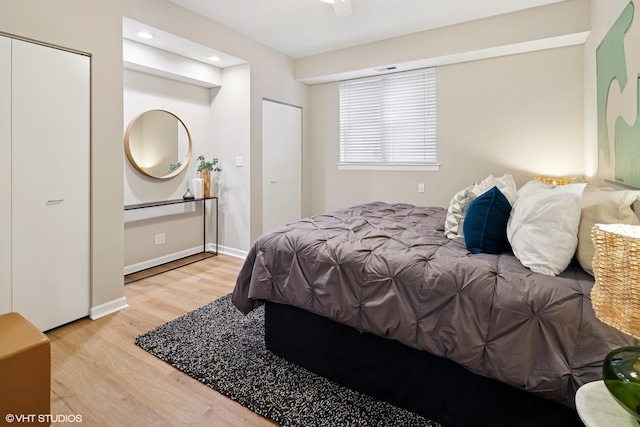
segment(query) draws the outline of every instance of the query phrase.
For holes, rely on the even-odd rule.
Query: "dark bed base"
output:
[[[445,427],[464,426],[533,426],[583,426],[575,411],[566,406],[471,372],[450,360],[438,357],[368,333],[363,333],[325,318],[291,306],[267,302],[265,314],[265,340],[267,348],[276,354],[340,384],[391,403],[439,422]]]

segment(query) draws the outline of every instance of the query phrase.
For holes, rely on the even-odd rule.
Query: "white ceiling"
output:
[[[298,58],[343,48],[440,27],[559,2],[567,0],[351,0],[353,14],[339,19],[331,5],[318,0],[169,0],[173,3],[217,22],[294,58]]]

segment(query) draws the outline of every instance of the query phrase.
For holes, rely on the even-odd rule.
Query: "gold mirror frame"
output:
[[[124,138],[124,149],[129,163],[139,172],[148,177],[159,179],[166,179],[174,177],[183,171],[187,166],[191,157],[192,151],[192,140],[188,129],[182,120],[174,114],[165,110],[156,109],[143,112],[132,119],[126,130]],[[181,159],[176,156],[175,161],[171,164],[181,163],[177,168],[171,171],[168,163],[165,167],[168,173],[162,174],[153,171],[151,167],[145,166],[141,159],[136,159],[134,155],[137,146],[145,145],[153,147],[156,141],[146,140],[139,137],[142,130],[139,128],[144,125],[145,114],[148,122],[150,117],[156,117],[156,124],[158,124],[157,118],[166,115],[170,115],[175,121],[177,131],[175,140],[176,152],[179,153],[178,146],[180,142],[178,137],[181,125],[185,133],[188,144],[187,154]],[[171,128],[172,123],[166,122],[160,123],[160,127],[167,127]],[[149,130],[162,133],[164,129],[159,129],[155,126]],[[165,139],[164,143],[167,144],[167,139],[163,133],[160,139]]]

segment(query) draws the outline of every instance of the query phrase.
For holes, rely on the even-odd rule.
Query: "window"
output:
[[[364,169],[437,170],[436,109],[436,68],[430,68],[423,70],[382,76],[345,82],[340,85],[340,169]]]

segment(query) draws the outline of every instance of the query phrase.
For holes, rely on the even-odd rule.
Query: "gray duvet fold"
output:
[[[589,295],[594,279],[578,267],[572,267],[557,277],[530,272],[511,254],[469,254],[462,239],[448,239],[444,234],[445,209],[375,202],[304,219],[275,230],[258,238],[252,247],[237,280],[232,302],[245,314],[266,300],[296,306],[363,331],[386,337],[452,360],[472,371],[572,406],[575,392],[584,383],[600,379],[602,360],[611,349],[627,345],[637,345],[637,341],[618,332],[595,318]]]

